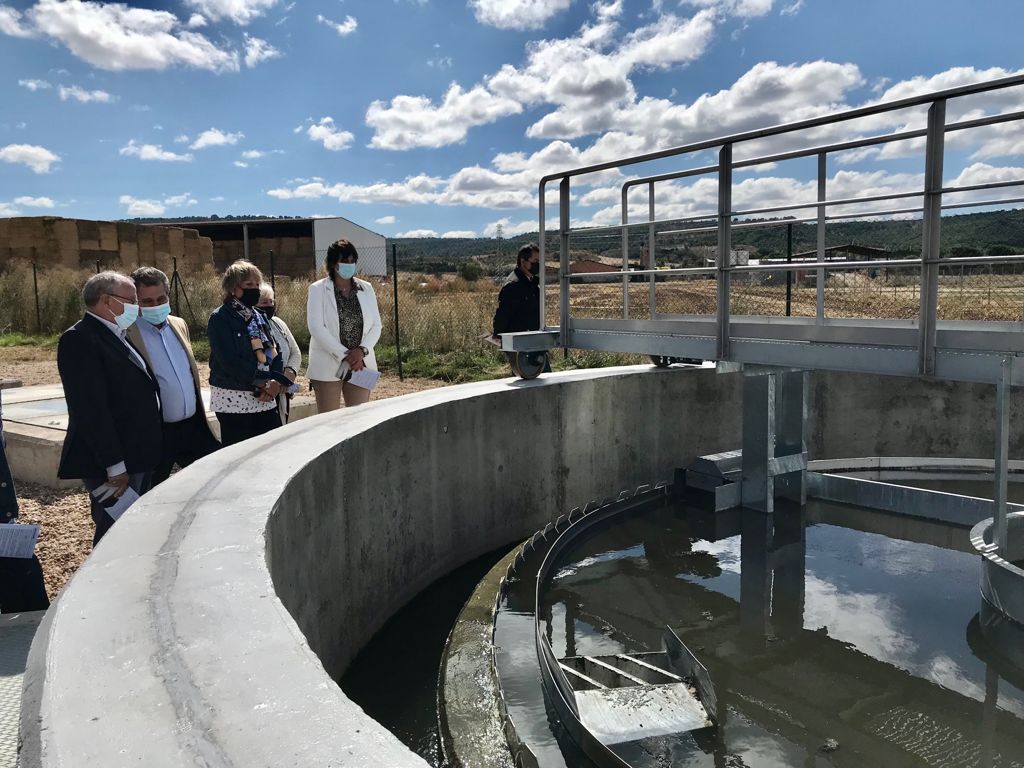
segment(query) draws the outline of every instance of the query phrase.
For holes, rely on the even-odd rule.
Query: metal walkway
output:
[[[509,352],[534,352],[559,347],[651,355],[660,358],[703,359],[752,374],[820,369],[903,376],[917,376],[996,385],[996,542],[1006,547],[1006,479],[1010,388],[1024,385],[1024,255],[957,256],[942,245],[942,212],[1024,203],[1024,178],[958,185],[943,181],[948,136],[955,137],[952,150],[1022,126],[1024,110],[972,117],[980,111],[971,99],[987,93],[1006,99],[1006,89],[1024,86],[1024,76],[1019,75],[733,135],[544,176],[539,188],[541,262],[545,264],[547,188],[558,185],[558,323],[548,324],[545,269],[540,270],[542,331],[502,335],[503,349]],[[829,160],[849,152],[875,152],[894,149],[901,158],[923,151],[923,186],[904,191],[839,198],[829,196]],[[898,216],[921,217],[920,256],[865,261],[829,260],[835,249],[825,248],[828,223]],[[735,173],[803,159],[817,162],[816,199],[778,205],[778,197],[734,207]],[[787,227],[812,222],[816,223],[817,247],[814,261],[782,261],[745,265],[733,246],[734,233],[756,228]],[[572,202],[580,187],[639,166],[658,172],[626,179],[621,188],[621,225],[572,228]],[[681,179],[712,178],[718,206],[701,214],[658,219],[657,192],[665,189],[670,210],[688,190],[673,185]],[[658,255],[696,235],[716,235],[714,266],[653,270]],[[572,274],[570,257],[597,244],[622,254],[620,271]],[[754,432],[745,428],[744,447],[776,438],[772,416]],[[647,221],[631,222],[631,210],[646,189]],[[948,103],[972,118],[946,122]],[[680,160],[698,163],[717,151],[717,162],[677,169]],[[888,133],[873,134],[878,125],[911,125]],[[821,144],[821,136],[854,136],[846,141]],[[645,268],[631,269],[631,257]],[[766,492],[771,495],[771,465]],[[803,453],[795,443],[790,454]]]

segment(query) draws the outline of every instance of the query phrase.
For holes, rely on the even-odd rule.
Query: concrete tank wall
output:
[[[524,537],[567,508],[647,482],[664,479],[695,455],[738,447],[740,436],[740,377],[693,369],[665,370],[637,367],[550,375],[533,382],[505,380],[432,390],[297,422],[271,435],[223,450],[180,473],[145,498],[118,523],[71,581],[40,630],[30,658],[23,715],[23,766],[221,766],[420,766],[424,763],[350,701],[332,681],[385,620],[430,582],[473,557]],[[864,380],[833,373],[816,377],[811,429],[815,457],[877,455],[883,445],[903,454],[921,455],[926,444],[964,455],[990,456],[972,402],[978,393],[911,380]],[[946,397],[944,412],[963,416],[939,420],[919,410],[934,397]],[[1015,431],[1012,455],[1020,456],[1020,437]],[[871,385],[875,398],[858,390]]]

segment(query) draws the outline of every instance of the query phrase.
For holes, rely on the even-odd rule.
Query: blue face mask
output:
[[[141,307],[141,314],[144,319],[155,326],[163,324],[167,319],[171,311],[170,303],[166,303],[152,307]]]
[[[356,264],[339,263],[337,266],[337,275],[343,279],[350,279],[355,276],[357,268]]]
[[[139,306],[136,304],[122,302],[123,309],[122,313],[114,318],[114,321],[121,330],[127,330],[130,326],[134,324],[138,317],[139,313]]]

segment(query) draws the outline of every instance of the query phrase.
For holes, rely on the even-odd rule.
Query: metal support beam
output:
[[[819,205],[817,209],[817,261],[822,263],[825,259],[826,237],[826,224],[827,206]],[[817,181],[817,198],[819,202],[825,202],[827,193],[826,187],[827,181],[827,154],[823,152],[818,154]],[[826,274],[824,269],[818,269],[816,277],[816,320],[819,324],[824,319],[825,289]]]
[[[1007,491],[1008,473],[1008,450],[1012,362],[1013,358],[1007,357],[1002,360],[1001,376],[996,385],[995,401],[995,435],[996,441],[994,471],[995,486],[993,499],[994,541],[1000,554],[1007,556],[1009,552]]]
[[[623,272],[629,271],[629,245],[628,222],[629,215],[628,208],[628,188],[624,186],[622,190],[621,214],[622,228],[621,234],[622,244],[622,255],[621,268]],[[623,295],[623,319],[629,319],[629,299],[628,286],[629,276],[623,275],[622,285]]]
[[[539,232],[538,236],[540,271],[539,275],[540,319],[540,327],[543,331],[547,326],[546,317],[546,266],[547,262],[546,253],[546,182],[541,181],[539,191]]]
[[[242,224],[243,242],[243,256],[246,261],[250,261],[249,241],[248,226],[247,222]]]
[[[560,239],[560,331],[561,345],[564,349],[569,346],[568,342],[570,330],[569,293],[569,273],[570,269],[569,260],[570,236],[570,178],[567,176],[562,179],[559,188]],[[545,271],[545,266],[541,265],[541,272]]]
[[[940,241],[945,125],[945,100],[939,100],[932,104],[928,113],[925,159],[925,179],[922,226],[922,261],[920,285],[919,338],[919,372],[923,375],[935,375],[936,324],[940,251]]]
[[[809,374],[805,371],[778,373],[780,385],[776,394],[776,403],[777,409],[775,451],[777,456],[788,458],[796,456],[803,460],[794,462],[799,468],[777,478],[775,488],[778,496],[795,502],[803,506],[806,502],[807,494],[806,471],[806,437],[809,384]]]
[[[719,155],[718,190],[718,250],[716,264],[718,272],[717,289],[717,360],[728,360],[730,355],[729,342],[731,245],[732,177],[732,144],[725,144],[721,149]]]
[[[776,417],[776,394],[777,374],[770,373],[763,375],[744,375],[743,384],[742,471],[741,503],[743,507],[771,514],[774,509],[774,496],[775,480],[769,469],[769,461],[775,457]]]
[[[644,268],[653,270],[655,267],[655,252],[656,230],[654,222],[656,221],[655,202],[655,194],[654,183],[650,182],[648,191],[649,195],[649,221],[647,246],[648,250],[648,263]],[[656,313],[656,280],[653,272],[649,278],[649,315],[651,319],[655,319]]]

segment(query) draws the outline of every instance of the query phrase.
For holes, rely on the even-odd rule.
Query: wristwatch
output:
[[[365,347],[361,346],[359,347],[364,356],[366,356],[369,354],[369,350]]]

